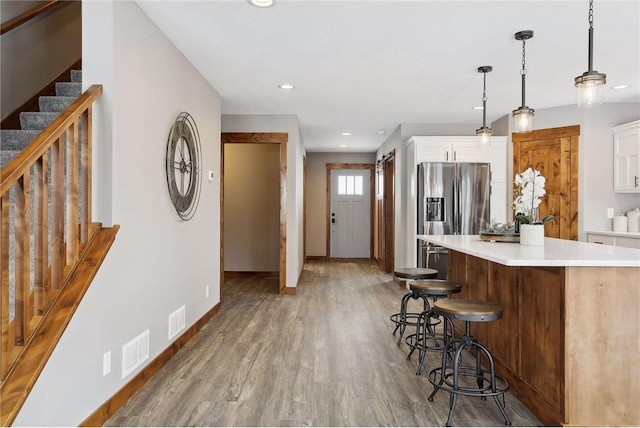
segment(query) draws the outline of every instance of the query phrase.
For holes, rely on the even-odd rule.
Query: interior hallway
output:
[[[311,261],[306,264],[295,296],[273,294],[278,285],[276,278],[232,279],[226,281],[221,310],[176,356],[107,422],[106,426],[444,426],[448,412],[448,394],[439,391],[431,404],[426,400],[432,388],[425,376],[428,370],[420,377],[415,375],[417,355],[406,361],[407,347],[397,348],[389,315],[398,311],[400,299],[405,292],[392,281],[391,275],[381,273],[372,261],[344,262]],[[502,426],[503,421],[493,401],[463,396],[459,398],[453,424],[461,426]],[[507,411],[514,426],[535,426],[541,423],[521,404],[507,393]],[[425,369],[437,365],[440,357],[430,352],[425,361]]]

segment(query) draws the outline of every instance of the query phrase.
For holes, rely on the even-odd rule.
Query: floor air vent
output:
[[[185,311],[186,313],[185,305],[182,305],[181,307],[169,315],[169,319],[168,338],[170,340],[174,338],[177,334],[185,328]]]
[[[149,358],[149,330],[147,330],[124,345],[122,349],[122,377],[123,379],[131,373]]]

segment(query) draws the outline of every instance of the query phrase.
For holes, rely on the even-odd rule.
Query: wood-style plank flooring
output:
[[[295,296],[277,295],[278,279],[262,278],[236,278],[226,281],[222,297],[222,310],[155,376],[107,422],[106,426],[444,426],[448,412],[449,396],[441,390],[431,403],[426,400],[432,389],[425,375],[415,376],[417,355],[406,361],[407,346],[397,347],[390,315],[398,311],[399,302],[406,290],[399,288],[390,275],[381,273],[372,261],[313,261],[306,264]],[[461,396],[458,401],[453,422],[457,426],[503,426],[504,422],[493,401]],[[516,398],[506,394],[507,412],[515,426],[537,426],[541,423]],[[440,360],[437,354],[428,354],[425,367],[437,366]]]

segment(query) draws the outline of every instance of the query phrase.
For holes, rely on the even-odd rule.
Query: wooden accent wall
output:
[[[545,225],[545,236],[564,239],[578,240],[578,155],[580,127],[576,125],[566,127],[538,130],[522,134],[512,134],[513,148],[513,162],[514,174],[523,172],[530,167],[535,170],[539,170],[546,180],[545,190],[547,194],[541,198],[541,204],[539,208],[541,218],[549,214],[554,215],[555,219]]]

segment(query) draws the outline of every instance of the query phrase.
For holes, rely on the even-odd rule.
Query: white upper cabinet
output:
[[[624,193],[640,193],[640,120],[612,128],[614,132],[614,191]]]
[[[415,136],[411,138],[415,145],[416,163],[429,162],[490,162],[490,147],[478,144],[477,137],[443,137],[421,136]]]

